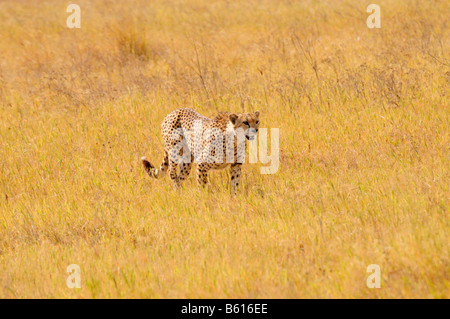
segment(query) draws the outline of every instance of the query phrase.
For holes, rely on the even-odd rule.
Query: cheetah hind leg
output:
[[[189,175],[191,171],[193,160],[194,162],[194,158],[195,157],[191,156],[191,162],[181,163],[179,170],[179,177],[180,183],[184,181]]]
[[[159,169],[155,168],[145,157],[145,156],[141,158],[141,161],[143,165],[146,172],[153,178],[158,178],[156,179],[163,177],[168,168],[169,162],[168,158],[168,154],[169,153],[165,152],[162,164],[160,165]]]

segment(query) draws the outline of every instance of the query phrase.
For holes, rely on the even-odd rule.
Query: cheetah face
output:
[[[245,137],[249,140],[253,140],[258,132],[259,126],[259,111],[255,111],[257,112],[252,113],[230,114],[230,121],[234,127],[235,130],[242,129],[245,133]]]

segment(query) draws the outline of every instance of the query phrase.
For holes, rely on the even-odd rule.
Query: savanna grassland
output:
[[[381,29],[369,29],[366,25],[368,1],[180,1],[74,1],[81,6],[81,29],[66,27],[68,1],[29,1],[0,1],[0,298],[107,298],[111,297],[190,298],[450,298],[449,213],[450,34],[449,29],[450,2],[446,1],[377,1],[381,8]],[[260,110],[261,128],[280,128],[280,166],[277,174],[260,174],[261,163],[244,165],[239,195],[230,196],[229,170],[211,173],[209,189],[198,189],[192,173],[181,191],[174,190],[168,177],[153,181],[144,171],[139,160],[144,155],[158,166],[162,158],[161,122],[166,114],[179,107],[190,107],[209,117],[220,111],[247,112]],[[72,263],[81,267],[82,288],[70,289],[66,286],[67,268]],[[380,265],[381,289],[369,289],[366,284],[369,264]]]

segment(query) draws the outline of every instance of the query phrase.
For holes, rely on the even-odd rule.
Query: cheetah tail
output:
[[[164,174],[168,167],[168,157],[169,156],[165,155],[162,163],[159,169],[156,169],[145,157],[145,156],[141,158],[142,163],[146,172],[153,178],[159,178],[164,176]]]

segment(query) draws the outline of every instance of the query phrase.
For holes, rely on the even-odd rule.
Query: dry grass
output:
[[[81,29],[67,29],[65,1],[0,1],[0,297],[59,297],[79,298],[102,297],[247,297],[450,298],[449,221],[449,110],[450,52],[448,18],[450,8],[449,1],[378,1],[382,11],[382,29],[368,29],[365,24],[367,3],[358,1],[117,1],[78,1],[82,11]],[[155,181],[146,176],[138,160],[144,154],[155,163],[161,160],[162,142],[159,125],[165,115],[177,107],[191,107],[208,116],[220,110],[245,111],[261,110],[262,127],[280,127],[280,170],[275,175],[260,175],[258,165],[246,165],[240,194],[230,197],[227,172],[215,172],[208,190],[198,190],[192,176],[180,192],[173,191],[169,179]],[[66,287],[66,266],[75,263],[82,269],[82,288],[72,290]],[[382,277],[382,289],[366,288],[367,265],[380,264]]]

